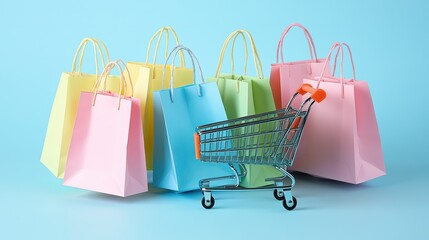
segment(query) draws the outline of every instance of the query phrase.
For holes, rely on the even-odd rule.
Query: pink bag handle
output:
[[[294,27],[298,27],[302,29],[304,33],[307,40],[310,52],[311,59],[316,61],[318,60],[315,46],[312,38],[308,30],[303,26],[299,23],[293,23],[287,27],[283,32],[280,38],[277,49],[276,58],[276,63],[279,63],[279,53],[281,58],[282,63],[284,63],[283,50],[283,41],[287,33]]]
[[[97,90],[98,90],[102,80],[101,81],[102,77],[104,77],[103,91],[106,91],[107,86],[106,85],[106,79],[109,75],[111,70],[118,65],[112,65],[110,66],[110,70],[107,72],[105,72],[107,67],[107,64],[104,70],[103,69],[103,74],[101,74],[99,78],[98,78],[91,91],[93,92]],[[133,84],[131,80],[130,72],[123,60],[119,59],[112,62],[108,62],[110,63],[117,62],[115,63],[120,63],[124,66],[128,76],[129,81],[131,88],[131,92],[130,96],[132,96],[134,93]],[[122,76],[123,70],[121,73],[121,78]],[[123,92],[126,94],[127,92],[128,91]],[[125,81],[125,85],[127,84]],[[104,74],[106,75],[103,75]]]
[[[351,54],[351,50],[348,44],[344,43],[335,42],[331,47],[330,51],[325,61],[321,75],[319,78],[316,88],[319,88],[320,82],[323,80],[325,72],[327,65],[328,62],[330,62],[330,57],[334,50],[338,48],[336,56],[340,50],[341,52],[340,72],[340,83],[342,88],[341,93],[343,99],[344,97],[344,87],[343,68],[343,61],[344,57],[343,46],[347,46],[351,60],[352,67],[354,80],[356,79],[355,75],[355,71],[353,59]]]
[[[346,43],[342,42],[341,44],[342,46],[346,46],[349,53],[350,60],[352,68],[353,74],[353,78],[352,80],[356,81],[356,76],[354,62],[350,46]],[[340,50],[340,48],[338,48],[338,49],[335,56],[334,64],[332,74],[333,77],[335,75],[337,60]],[[342,60],[340,61],[343,61],[343,57]]]
[[[130,73],[125,63],[121,60],[117,60],[115,61],[109,62],[104,69],[102,74],[100,76],[95,84],[93,89],[92,92],[95,92],[93,99],[93,107],[95,104],[98,93],[103,91],[99,91],[99,87],[100,87],[102,81],[104,80],[104,90],[105,92],[107,78],[110,74],[111,70],[116,66],[119,69],[121,82],[119,83],[120,87],[118,95],[118,110],[120,110],[120,105],[122,97],[123,99],[127,98],[127,84],[126,80],[124,76],[123,69],[119,63],[121,63],[125,68],[128,74],[128,79],[130,79],[131,87],[131,97],[133,93],[133,87],[132,82],[130,77]],[[122,90],[123,86],[125,88],[123,92]]]

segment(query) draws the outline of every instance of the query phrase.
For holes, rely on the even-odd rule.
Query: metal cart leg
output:
[[[240,171],[241,172],[237,171],[237,168],[232,164],[228,164],[232,171],[233,171],[234,175],[205,179],[200,180],[199,184],[202,191],[203,196],[202,200],[202,204],[204,208],[209,209],[213,207],[215,203],[215,200],[212,195],[212,189],[217,189],[210,186],[210,182],[231,179],[235,180],[235,184],[225,185],[221,186],[225,189],[229,189],[238,188],[240,181],[242,177],[246,176],[247,172],[246,167],[242,164],[238,164]]]
[[[296,207],[297,203],[297,201],[295,197],[293,197],[292,193],[292,189],[295,185],[295,178],[288,172],[287,172],[286,168],[279,166],[273,166],[278,170],[283,173],[283,176],[275,178],[267,178],[266,181],[274,181],[274,189],[273,194],[276,199],[280,201],[282,201],[284,208],[288,210],[292,210]],[[289,185],[288,186],[288,182],[290,181]]]
[[[242,178],[247,175],[247,170],[243,164],[239,164],[240,172],[236,170],[238,169],[232,164],[228,164],[232,171],[233,171],[234,175],[231,175],[213,178],[201,179],[199,185],[202,190],[211,188],[210,183],[212,182],[224,180],[231,179],[235,180],[235,184],[231,185],[225,185],[224,187],[228,188],[233,187],[238,187],[240,183],[241,178]]]

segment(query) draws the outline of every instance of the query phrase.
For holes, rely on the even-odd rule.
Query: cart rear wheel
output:
[[[213,199],[212,195],[210,201],[206,201],[204,197],[203,197],[201,202],[203,207],[207,209],[211,209],[214,206],[215,202],[214,197]]]
[[[273,194],[275,198],[276,199],[280,201],[284,199],[285,197],[284,198],[284,194],[283,192],[279,192],[276,188],[273,192]]]
[[[283,206],[286,210],[290,210],[289,211],[294,209],[296,207],[297,203],[297,201],[295,197],[292,197],[292,203],[294,203],[290,206],[287,205],[286,199],[283,199]]]

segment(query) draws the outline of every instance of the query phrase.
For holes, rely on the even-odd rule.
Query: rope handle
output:
[[[86,48],[88,43],[91,42],[93,46],[94,52],[94,58],[96,70],[96,74],[98,77],[99,70],[99,66],[98,55],[100,56],[103,69],[105,66],[105,59],[106,57],[108,62],[110,61],[109,54],[106,45],[101,40],[94,38],[84,38],[79,45],[74,57],[72,65],[72,73],[76,72],[76,67],[78,56],[79,58],[79,63],[77,72],[81,74],[81,68]],[[104,51],[104,54],[103,52],[99,45],[101,44]]]
[[[316,50],[313,39],[312,39],[311,35],[307,29],[299,23],[293,23],[287,27],[286,28],[283,32],[278,43],[278,45],[276,55],[276,63],[279,63],[279,55],[280,55],[282,63],[284,63],[283,50],[283,41],[285,37],[290,30],[295,27],[301,28],[303,31],[307,40],[308,45],[311,59],[314,60],[318,61]]]
[[[148,64],[149,56],[152,43],[157,36],[158,38],[155,46],[155,50],[154,57],[152,62],[153,66],[156,62],[160,42],[165,31],[165,39],[166,43],[165,50],[165,57],[166,59],[168,55],[169,39],[169,32],[171,31],[172,34],[176,44],[176,46],[179,45],[179,40],[177,34],[173,28],[169,26],[165,27],[163,27],[157,30],[154,35],[150,38],[149,43],[147,48],[146,57],[145,63]],[[180,55],[180,65],[181,67],[185,67],[186,65],[183,53],[183,51]]]
[[[233,40],[233,45],[239,33],[240,34],[242,35],[244,40],[246,41],[249,40],[251,44],[252,50],[254,57],[254,62],[255,68],[257,75],[258,78],[262,79],[265,77],[264,76],[262,68],[262,63],[261,61],[255,45],[254,40],[252,36],[249,31],[239,29],[235,31],[231,32],[224,42],[220,55],[216,72],[215,76],[217,79],[220,75],[222,65],[226,49],[232,38]],[[245,68],[247,65],[247,44],[246,42],[245,48],[246,52],[245,57]],[[231,58],[233,61],[233,53],[231,53]],[[244,37],[244,33],[247,37],[247,40]],[[234,72],[234,70],[232,67],[232,72]],[[233,51],[233,47],[231,50]],[[246,72],[246,70],[243,71]],[[232,66],[233,68],[233,63]]]
[[[342,88],[341,93],[342,98],[344,98],[344,86],[343,69],[343,65],[344,55],[343,46],[346,46],[349,52],[352,67],[353,73],[353,80],[356,80],[354,63],[352,55],[351,50],[348,44],[344,43],[335,42],[331,47],[330,51],[325,61],[322,72],[320,76],[317,85],[318,89],[321,82],[325,76],[325,72],[328,62],[330,62],[330,58],[334,50],[337,49],[336,58],[335,56],[335,61],[337,61],[337,58],[338,52],[341,52],[340,71],[340,83]]]
[[[170,78],[170,98],[173,103],[174,101],[174,74],[175,68],[174,63],[178,52],[182,52],[182,50],[183,50],[188,53],[191,59],[193,70],[194,85],[197,85],[197,92],[198,96],[201,96],[201,88],[200,84],[205,83],[201,66],[198,60],[193,52],[188,48],[182,45],[177,45],[169,54],[165,62],[163,70],[162,83],[163,88],[164,88],[165,76],[167,64],[172,55],[173,56],[172,63],[172,68]],[[195,62],[196,62],[200,73],[201,83],[197,83],[196,80]]]
[[[104,87],[106,84],[106,82],[111,71],[114,67],[118,68],[120,72],[120,77],[121,81],[119,82],[120,90],[119,88],[118,99],[118,110],[120,110],[121,99],[123,98],[127,98],[127,84],[124,76],[123,69],[120,64],[120,63],[125,66],[126,70],[128,71],[128,70],[125,64],[122,60],[114,60],[116,61],[109,62],[106,66],[96,82],[92,91],[93,92],[95,93],[93,99],[92,105],[95,106],[97,95],[104,91],[100,91],[99,88],[101,84],[101,83],[104,79]],[[124,86],[125,90],[123,91],[122,92]],[[132,86],[131,84],[131,88],[132,90]]]

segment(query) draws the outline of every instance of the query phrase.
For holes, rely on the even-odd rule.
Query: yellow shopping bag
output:
[[[166,42],[165,51],[165,57],[166,59],[168,54],[169,32],[171,31],[175,40],[176,45],[178,45],[179,41],[176,33],[172,27],[163,27],[156,31],[156,32],[151,38],[148,45],[145,62],[128,62],[127,66],[130,72],[132,82],[134,86],[134,92],[133,97],[140,99],[140,103],[143,125],[143,130],[144,138],[147,169],[152,171],[153,167],[154,129],[153,131],[153,105],[152,92],[163,89],[162,77],[164,64],[156,64],[156,60],[160,42],[165,32],[165,38]],[[192,69],[186,68],[184,57],[182,52],[180,52],[180,67],[175,67],[174,76],[174,88],[194,83],[193,82],[193,73]],[[148,62],[152,42],[157,37],[154,56],[152,63]],[[169,88],[170,78],[170,74],[165,74],[165,88]],[[171,72],[171,65],[167,65],[166,73]]]
[[[72,66],[72,71],[62,73],[52,107],[46,134],[44,145],[41,156],[41,161],[56,177],[63,178],[70,143],[76,115],[78,102],[81,91],[91,91],[95,84],[99,71],[99,56],[103,67],[110,60],[107,49],[102,41],[92,38],[84,38],[80,44],[75,54]],[[82,73],[81,70],[82,62],[86,47],[89,42],[93,44],[96,74]],[[107,85],[102,86],[107,90],[117,91],[120,80],[119,77],[114,76],[109,80]]]

